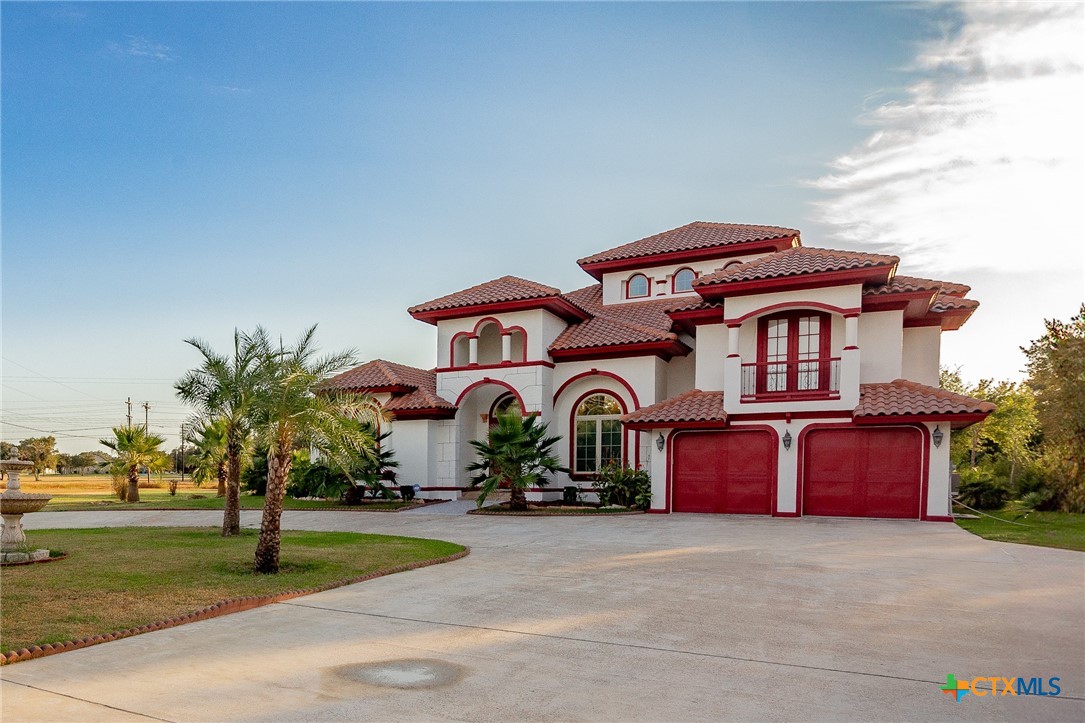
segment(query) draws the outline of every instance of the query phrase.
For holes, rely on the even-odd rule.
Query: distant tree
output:
[[[161,458],[165,456],[158,448],[165,442],[164,438],[148,432],[144,426],[127,426],[113,428],[114,439],[101,439],[100,443],[116,453],[116,464],[125,467],[127,478],[127,490],[124,499],[129,502],[139,502],[139,472],[141,467],[152,469],[162,464]]]
[[[1045,320],[1046,333],[1023,349],[1026,355],[1029,385],[1034,391],[1039,422],[1043,432],[1043,451],[1051,482],[1060,508],[1066,511],[1085,512],[1085,303],[1070,321]]]
[[[93,467],[98,462],[98,457],[96,453],[86,451],[71,455],[70,462],[73,470],[82,473],[88,468]]]
[[[70,473],[74,466],[72,463],[72,455],[65,453],[57,453],[55,457],[55,467],[58,473]]]
[[[21,441],[18,446],[17,453],[19,457],[33,463],[32,470],[36,481],[44,470],[55,466],[57,453],[55,446],[56,441],[53,436],[37,438],[29,438]]]
[[[253,426],[258,442],[268,448],[268,482],[253,569],[260,573],[277,573],[279,569],[282,506],[295,448],[300,441],[318,450],[341,469],[349,469],[354,457],[373,454],[376,442],[368,427],[350,422],[356,420],[375,425],[384,417],[379,406],[369,395],[320,392],[320,386],[327,378],[353,365],[353,354],[347,351],[317,358],[315,344],[315,325],[306,330],[292,347],[274,346],[264,329],[258,327],[251,337],[259,343],[266,373],[259,386],[252,405]]]
[[[175,384],[176,395],[183,401],[194,406],[203,421],[222,420],[226,428],[227,438],[227,484],[222,536],[240,535],[240,483],[243,452],[250,437],[250,409],[254,395],[264,372],[263,365],[268,361],[260,355],[267,340],[235,330],[233,354],[223,355],[213,350],[207,342],[195,337],[185,341],[199,351],[203,358],[200,366],[190,370]]]
[[[538,417],[534,415],[523,417],[518,414],[498,415],[497,424],[490,428],[486,440],[474,440],[470,442],[478,454],[479,460],[467,466],[467,471],[476,473],[472,480],[481,490],[476,502],[480,508],[487,497],[504,482],[508,483],[510,491],[509,510],[527,510],[526,490],[547,484],[551,473],[569,471],[560,464],[552,449],[561,437],[547,435],[547,425],[538,423]]]
[[[190,434],[189,439],[192,445],[190,457],[194,464],[193,471],[193,479],[198,486],[211,482],[217,483],[217,495],[221,497],[226,495],[226,488],[228,476],[228,429],[225,421],[221,418],[204,422]]]
[[[12,459],[16,457],[17,453],[17,445],[4,441],[0,441],[0,459]]]

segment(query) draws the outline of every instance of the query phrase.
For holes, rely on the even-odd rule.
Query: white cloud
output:
[[[960,5],[963,23],[944,38],[921,45],[911,70],[917,77],[899,100],[880,104],[863,117],[875,130],[863,144],[831,163],[832,172],[810,183],[829,195],[815,204],[815,217],[835,230],[832,234],[843,242],[893,249],[911,269],[1027,271],[1082,265],[1085,226],[1083,222],[1085,97],[1083,81],[1083,15],[1081,3],[975,3]]]
[[[157,61],[175,61],[177,57],[172,48],[166,45],[154,42],[142,36],[126,35],[124,42],[109,42],[108,49],[115,54],[147,59]]]

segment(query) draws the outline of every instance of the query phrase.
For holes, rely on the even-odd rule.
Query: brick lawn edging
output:
[[[250,596],[225,600],[188,614],[120,631],[68,641],[25,648],[0,655],[0,666],[83,648],[148,632],[165,629],[255,608],[374,579],[388,575],[454,561],[466,557],[470,552],[470,547],[464,546],[463,550],[444,557],[408,563],[354,578],[330,582],[313,588],[293,590],[266,596]]]
[[[33,559],[20,562],[6,562],[2,563],[2,567],[10,567],[49,563],[66,559],[69,555],[65,553],[52,557],[48,557],[43,559],[33,560]]]
[[[493,510],[483,508],[481,509],[470,510],[465,514],[472,515],[499,516],[530,516],[597,517],[625,516],[647,514],[643,510],[633,510],[609,512],[584,512],[562,511],[533,510],[521,511]]]

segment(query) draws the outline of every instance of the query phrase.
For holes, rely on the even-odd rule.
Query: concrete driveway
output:
[[[796,520],[695,515],[507,519],[421,514],[286,512],[284,526],[297,529],[338,529],[441,538],[470,545],[474,552],[464,560],[388,577],[268,607],[1,668],[4,720],[123,720],[147,717],[168,720],[934,720],[1085,720],[1085,554],[983,541],[949,524],[803,518]],[[950,672],[962,680],[978,676],[1062,678],[1060,698],[967,696],[958,704],[938,690]],[[27,517],[28,528],[219,523],[219,512],[117,513],[41,513]],[[245,524],[257,524],[256,513],[245,513]]]

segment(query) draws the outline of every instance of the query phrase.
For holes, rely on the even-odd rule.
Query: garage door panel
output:
[[[803,465],[803,514],[812,515],[898,518],[919,518],[921,489],[922,437],[916,428],[895,427],[876,429],[825,429],[812,431],[806,438]]]
[[[737,431],[682,433],[676,437],[672,452],[675,460],[672,475],[674,511],[750,514],[770,514],[776,467],[775,445],[771,434],[760,430]]]

